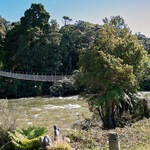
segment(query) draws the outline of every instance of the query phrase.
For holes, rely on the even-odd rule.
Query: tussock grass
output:
[[[9,113],[8,104],[8,100],[7,100],[3,99],[5,100],[0,100],[0,150],[6,145],[9,143],[8,132],[12,132],[16,129],[15,118],[10,117]]]
[[[68,143],[62,140],[63,141],[54,142],[50,148],[47,150],[74,150]]]

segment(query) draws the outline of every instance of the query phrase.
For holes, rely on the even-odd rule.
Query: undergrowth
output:
[[[74,130],[71,132],[68,135],[71,140],[72,144],[72,148],[73,147],[77,150],[87,149],[90,150],[105,150],[103,149],[107,150],[108,148],[108,135],[110,131],[116,132],[119,136],[120,140],[120,145],[122,150],[144,150],[149,150],[146,148],[149,148],[150,150],[150,119],[144,119],[135,123],[131,126],[126,126],[123,128],[117,128],[113,130],[103,130],[99,129],[93,130],[92,129],[87,131],[85,130]]]
[[[74,150],[68,143],[62,140],[63,141],[54,142],[50,148],[47,150]]]
[[[48,129],[47,128],[39,127],[27,127],[29,128],[25,129],[22,130],[18,128],[14,131],[16,132],[14,133],[9,132],[9,137],[11,141],[11,147],[15,148],[13,149],[29,150],[38,149],[40,146],[40,142],[39,140],[41,136],[45,136],[48,132]]]

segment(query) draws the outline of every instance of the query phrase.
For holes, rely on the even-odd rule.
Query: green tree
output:
[[[64,26],[65,26],[71,22],[73,20],[67,16],[63,16],[63,20]]]
[[[23,17],[22,17],[20,22],[12,23],[11,30],[8,31],[4,40],[4,46],[3,51],[4,55],[3,60],[3,69],[9,71],[19,72],[24,73],[47,73],[49,74],[59,72],[61,64],[61,56],[60,52],[58,48],[61,40],[61,33],[60,35],[57,22],[54,20],[52,20],[50,25],[49,20],[50,15],[49,15],[41,4],[32,4],[30,8],[26,10]],[[38,83],[30,81],[28,82],[2,78],[2,82],[4,82],[0,84],[6,89],[1,89],[0,92],[7,97],[11,98],[14,97],[18,97],[31,96],[43,94],[48,94],[49,90],[48,89],[51,84]],[[8,90],[6,86],[11,85]],[[47,91],[45,90],[47,86]],[[31,92],[26,92],[29,90]]]
[[[44,32],[45,30],[45,32],[49,30],[49,22],[48,22],[50,17],[49,13],[45,10],[43,5],[39,3],[40,4],[37,4],[33,3],[30,8],[25,11],[24,15],[25,16],[21,18],[21,23],[23,27],[24,25],[24,28],[29,28],[33,27],[31,28],[38,26],[36,27],[40,27]]]
[[[73,55],[72,55],[74,51],[73,48],[74,50],[74,43],[72,39],[72,36],[71,36],[74,30],[74,26],[72,25],[65,25],[67,26],[63,26],[60,30],[61,35],[62,33],[61,43],[60,41],[59,49],[61,53],[62,59],[62,72],[67,73],[67,74],[72,72],[73,68],[71,67],[73,66],[72,61]]]
[[[50,32],[53,33],[59,32],[59,26],[56,20],[52,19],[51,18],[50,27]]]
[[[3,52],[4,43],[4,39],[6,35],[6,34],[8,31],[10,27],[10,22],[8,21],[4,18],[3,19],[0,15],[0,68],[2,65],[2,61],[4,53]]]
[[[19,55],[23,50],[23,49],[27,49],[29,50],[33,47],[30,47],[29,43],[33,43],[33,41],[35,42],[33,38],[33,36],[36,37],[36,35],[30,36],[32,34],[29,34],[37,31],[37,36],[39,33],[36,29],[37,27],[43,33],[47,33],[49,30],[49,22],[48,22],[50,17],[49,13],[45,10],[43,5],[41,4],[32,4],[30,8],[25,11],[24,15],[25,16],[20,19],[21,20],[20,23],[13,23],[13,27],[7,34],[4,43],[4,61],[3,59],[4,65],[4,69],[9,70],[13,70],[17,71],[16,69],[18,66],[19,65],[17,60]],[[23,61],[27,60],[27,63],[30,63],[29,57],[28,56],[25,60],[21,58]],[[27,53],[30,51],[26,51],[26,53]],[[26,54],[26,55],[30,55],[30,54]],[[22,68],[21,72],[23,70]],[[38,36],[37,39],[39,38]]]
[[[61,35],[62,34],[58,33],[59,30],[57,22],[55,20],[51,20],[51,24],[48,23],[50,15],[49,14],[44,8],[42,4],[32,4],[30,8],[24,12],[24,17],[21,18],[21,20],[20,24],[14,24],[14,25],[13,29],[8,32],[6,36],[5,42],[4,53],[5,54],[4,61],[4,68],[8,70],[27,72],[44,73],[50,73],[58,71],[61,65],[60,52],[58,49],[59,43],[60,43]]]
[[[85,48],[89,47],[89,45],[93,44],[95,41],[97,37],[96,36],[97,31],[100,27],[100,26],[92,24],[88,22],[81,21],[77,21],[74,25],[67,25],[63,26],[60,30],[60,32],[62,35],[61,42],[59,47],[62,55],[62,72],[67,73],[72,73],[72,71],[78,69],[79,54],[79,50]]]
[[[0,15],[0,39],[4,39],[7,32],[10,26],[10,22],[8,21],[4,18],[3,19]]]
[[[25,39],[26,38],[24,36],[20,37],[19,42],[19,51],[16,55],[15,59],[15,63],[14,70],[19,71],[27,72],[44,73],[56,73],[61,65],[60,52],[58,51],[58,47],[60,42],[61,36],[59,33],[52,33],[44,34],[42,30],[39,29],[41,28],[35,27],[30,29],[28,34],[26,37],[28,37],[29,40]],[[25,57],[24,58],[24,59],[21,58]]]
[[[139,44],[143,44],[145,50],[150,54],[150,39],[144,35],[140,33],[136,34],[138,41]]]
[[[90,109],[99,115],[103,122],[104,128],[107,129],[113,128],[116,126],[116,122],[115,118],[117,115],[121,117],[123,112],[118,110],[122,107],[123,101],[130,103],[132,98],[134,94],[137,90],[139,86],[139,82],[142,78],[143,73],[145,68],[143,66],[145,65],[144,58],[146,56],[146,52],[143,47],[137,43],[136,36],[132,35],[126,25],[118,27],[118,17],[116,17],[116,20],[107,20],[104,25],[99,31],[98,38],[93,46],[91,46],[87,49],[81,50],[79,64],[80,69],[79,70],[80,72],[75,76],[76,82],[79,86],[83,86],[86,88],[86,92],[92,95],[89,101]],[[111,23],[114,21],[116,23]]]
[[[15,56],[18,52],[18,42],[21,35],[22,33],[23,35],[23,31],[21,25],[15,25],[13,29],[8,31],[6,35],[6,37],[4,41],[4,46],[3,51],[4,55],[3,60],[4,69],[9,70],[13,70],[13,68],[15,65]]]

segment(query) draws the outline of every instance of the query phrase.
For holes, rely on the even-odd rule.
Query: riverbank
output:
[[[73,144],[71,145],[77,150],[81,149],[92,150],[98,150],[102,149],[103,150],[108,150],[108,133],[112,131],[117,133],[119,135],[121,150],[146,150],[150,149],[150,118],[148,119],[144,118],[144,119],[133,124],[131,125],[133,126],[126,126],[123,128],[117,128],[113,130],[102,130],[100,129],[84,131],[82,130],[75,130],[70,133],[69,136],[71,139]]]
[[[58,125],[59,129],[60,129],[62,134],[68,134],[69,138],[71,139],[71,143],[72,147],[76,148],[76,150],[84,149],[89,150],[93,150],[108,149],[108,133],[111,131],[117,132],[120,137],[121,149],[128,150],[128,149],[133,150],[148,150],[150,141],[150,119],[144,119],[135,123],[131,126],[127,126],[123,128],[117,128],[114,130],[102,130],[101,127],[96,126],[96,128],[87,130],[89,131],[84,130],[80,130],[80,129],[72,131],[70,129],[72,124],[74,124],[77,120],[80,121],[87,117],[91,115],[88,108],[88,105],[84,99],[80,99],[77,95],[72,97],[42,98],[41,97],[31,98],[25,98],[10,100],[6,100],[8,105],[8,110],[11,116],[13,111],[16,118],[17,127],[25,128],[28,126],[33,126],[48,127],[53,133],[53,126],[54,124]]]

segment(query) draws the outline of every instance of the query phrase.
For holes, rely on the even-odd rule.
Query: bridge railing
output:
[[[56,82],[65,78],[71,78],[71,76],[69,75],[65,76],[61,75],[56,76],[58,75],[46,75],[32,74],[27,74],[15,73],[3,71],[0,71],[0,76],[8,77],[17,79],[28,80],[36,81],[51,82]]]

